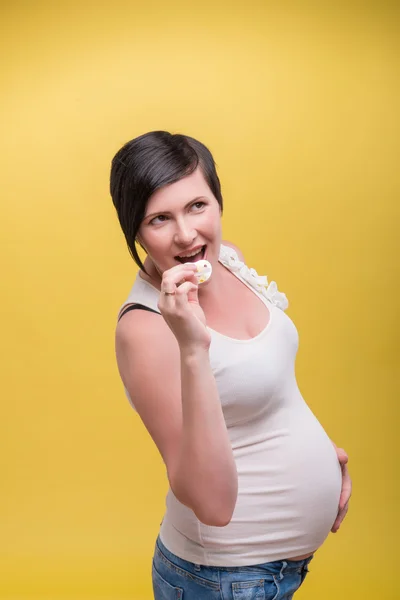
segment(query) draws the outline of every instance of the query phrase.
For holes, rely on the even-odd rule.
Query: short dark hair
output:
[[[193,138],[179,134],[174,134],[164,131],[154,131],[142,135],[128,142],[117,152],[112,161],[110,181],[110,193],[131,255],[140,269],[145,270],[137,252],[136,243],[137,234],[145,214],[146,206],[149,199],[154,192],[165,185],[171,184],[193,173],[199,165],[207,183],[218,202],[222,213],[223,205],[220,182],[217,174],[214,160],[211,153],[205,145]]]

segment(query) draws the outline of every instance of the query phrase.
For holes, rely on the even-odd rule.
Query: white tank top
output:
[[[167,509],[161,526],[160,537],[166,548],[180,558],[202,565],[236,567],[281,560],[314,552],[325,540],[336,518],[341,490],[341,471],[334,447],[324,430],[303,399],[295,379],[295,359],[298,348],[298,334],[294,324],[284,311],[288,304],[285,295],[279,292],[274,281],[270,283],[240,261],[235,251],[229,247],[221,246],[220,261],[263,300],[270,312],[269,322],[262,332],[252,339],[240,340],[230,338],[211,329],[210,363],[216,382],[238,472],[238,498],[231,522],[225,527],[208,526],[199,521],[191,509],[179,502],[170,488],[166,501]],[[130,303],[139,303],[156,310],[160,292],[138,275],[129,296],[121,308]]]

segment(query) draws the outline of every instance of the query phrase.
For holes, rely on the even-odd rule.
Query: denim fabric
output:
[[[312,557],[299,561],[285,560],[244,567],[213,567],[198,565],[181,559],[169,552],[158,537],[153,560],[152,575],[154,596],[155,600],[291,600],[296,592],[304,581]]]

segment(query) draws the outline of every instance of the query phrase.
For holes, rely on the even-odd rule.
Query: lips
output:
[[[175,259],[179,262],[183,264],[187,262],[196,262],[203,259],[205,255],[206,246],[204,244],[195,255],[183,257],[175,256]]]

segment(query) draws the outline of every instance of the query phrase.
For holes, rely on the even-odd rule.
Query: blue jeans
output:
[[[291,600],[303,582],[308,570],[308,565],[312,558],[298,561],[285,560],[244,567],[213,567],[197,565],[182,559],[169,552],[158,537],[153,560],[152,575],[154,596],[155,600]]]

